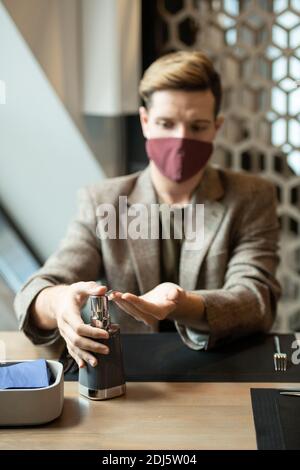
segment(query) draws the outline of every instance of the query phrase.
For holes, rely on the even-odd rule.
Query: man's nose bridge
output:
[[[188,125],[185,123],[179,123],[177,127],[177,129],[176,136],[180,138],[188,137],[189,132]]]

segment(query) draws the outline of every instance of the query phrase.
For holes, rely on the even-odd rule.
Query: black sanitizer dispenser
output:
[[[108,305],[109,301],[106,295],[96,296],[90,296],[91,318],[91,325],[95,327],[99,324],[99,319],[102,323],[102,328],[109,332],[109,339],[101,339],[100,342],[108,346],[110,351],[108,355],[93,353],[97,358],[97,366],[93,367],[87,363],[85,367],[79,369],[79,392],[90,399],[95,400],[100,400],[112,398],[122,395],[126,392],[126,387],[122,351],[120,336],[120,329],[119,325],[110,322],[109,309]]]

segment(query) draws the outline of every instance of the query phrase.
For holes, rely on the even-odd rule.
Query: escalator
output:
[[[16,293],[31,274],[37,270],[41,264],[37,259],[19,234],[13,224],[0,206],[0,330],[12,330],[17,329],[17,323],[13,308],[13,301]]]

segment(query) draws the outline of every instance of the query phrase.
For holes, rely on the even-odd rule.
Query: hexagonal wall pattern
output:
[[[156,0],[162,31],[158,32],[161,42],[157,51],[159,55],[179,49],[200,49],[207,53],[221,74],[224,93],[222,107],[225,123],[216,141],[215,163],[229,168],[257,173],[273,182],[277,188],[278,202],[278,214],[281,226],[281,261],[278,276],[283,288],[283,295],[280,302],[278,316],[273,329],[284,332],[300,329],[300,0]]]

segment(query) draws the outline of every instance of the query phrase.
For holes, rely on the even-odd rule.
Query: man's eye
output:
[[[192,126],[191,125],[191,130],[194,132],[198,132],[205,131],[207,128],[206,127]]]
[[[173,124],[170,122],[161,122],[158,124],[164,128],[168,129],[172,128]]]

